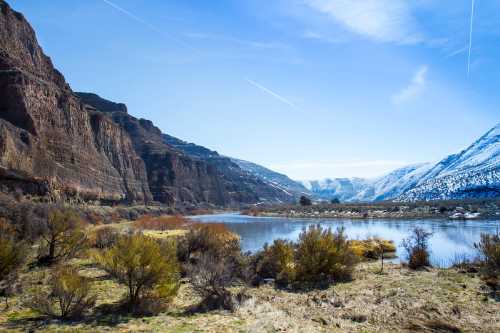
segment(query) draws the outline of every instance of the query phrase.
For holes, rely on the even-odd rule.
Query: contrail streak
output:
[[[197,49],[186,43],[159,29],[155,26],[146,21],[125,9],[119,6],[113,2],[109,0],[101,0],[106,4],[130,18],[139,23],[143,25],[149,29],[159,34],[164,36],[173,41],[179,45],[183,47],[191,50],[198,54],[202,54]],[[252,80],[246,79],[245,81],[253,86],[277,99],[283,103],[297,110],[299,109],[294,103],[265,87]]]
[[[151,24],[137,16],[127,10],[108,0],[101,0],[105,3],[113,8],[118,11],[139,23],[140,23],[148,28],[153,31],[166,37],[181,46],[197,53],[201,53],[194,48],[190,45],[176,38],[169,34],[168,34]]]
[[[472,0],[471,7],[470,29],[469,40],[468,59],[467,68],[467,74],[469,77],[470,71],[470,64],[471,54],[472,42],[473,24],[474,14],[475,0]]]
[[[271,96],[275,98],[285,104],[286,104],[295,109],[298,109],[296,105],[284,97],[276,93],[269,89],[254,81],[249,79],[245,79],[246,82],[255,87],[261,90]]]

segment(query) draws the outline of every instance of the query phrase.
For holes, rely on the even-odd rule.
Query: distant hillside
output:
[[[250,162],[234,158],[230,158],[234,163],[238,164],[240,168],[266,182],[272,186],[280,189],[284,191],[297,198],[303,195],[310,196],[312,193],[305,187],[299,182],[295,181],[291,179],[287,176],[269,169],[257,164]]]

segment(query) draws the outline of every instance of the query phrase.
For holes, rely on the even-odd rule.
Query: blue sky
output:
[[[274,0],[146,0],[10,0],[11,7],[24,13],[35,28],[40,43],[75,91],[95,92],[108,99],[126,103],[132,115],[153,120],[165,133],[212,148],[223,154],[249,160],[285,173],[296,179],[314,179],[328,177],[373,177],[406,164],[437,160],[463,149],[499,121],[500,51],[500,1],[476,0],[469,63],[468,59],[471,11],[471,0]]]

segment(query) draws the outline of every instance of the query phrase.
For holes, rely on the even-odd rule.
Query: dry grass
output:
[[[460,273],[453,269],[446,270],[436,269],[414,272],[393,264],[388,264],[384,274],[378,274],[378,263],[364,263],[357,266],[354,281],[336,285],[325,290],[297,293],[275,289],[271,286],[247,289],[247,293],[252,297],[233,314],[226,312],[211,312],[203,314],[188,314],[184,311],[200,301],[188,283],[182,285],[178,296],[168,311],[157,316],[137,318],[106,310],[116,305],[126,292],[124,287],[110,280],[105,272],[95,267],[91,261],[78,259],[72,262],[80,267],[80,274],[93,279],[92,289],[97,295],[97,307],[93,314],[85,320],[76,322],[47,321],[22,305],[22,295],[10,300],[11,308],[7,311],[0,311],[0,331],[23,332],[33,329],[38,332],[128,332],[132,331],[151,332],[345,332],[498,332],[500,328],[500,304],[484,294],[483,283],[477,275]],[[44,281],[48,275],[44,268],[22,273],[23,284],[36,286],[39,281]],[[29,286],[24,292],[29,292]]]
[[[149,216],[144,216],[134,222],[134,228],[141,230],[155,230],[159,231],[174,230],[184,229],[188,227],[190,223],[187,219],[181,216],[161,216],[157,217]]]

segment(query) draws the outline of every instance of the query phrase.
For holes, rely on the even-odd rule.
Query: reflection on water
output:
[[[473,244],[479,240],[481,233],[496,233],[500,226],[500,220],[480,220],[458,221],[436,219],[408,220],[383,219],[371,220],[329,219],[305,219],[262,217],[253,217],[235,214],[221,214],[217,215],[192,216],[192,219],[203,222],[216,222],[226,224],[228,228],[241,236],[242,250],[256,252],[266,243],[270,243],[277,238],[283,238],[291,240],[296,240],[303,229],[312,224],[317,224],[334,229],[340,227],[344,227],[346,233],[350,239],[364,239],[377,236],[389,240],[393,240],[398,247],[398,257],[401,252],[400,244],[403,238],[407,237],[414,227],[419,226],[433,233],[429,243],[431,252],[431,260],[434,265],[449,266],[456,255],[465,255],[472,258],[477,255]]]

